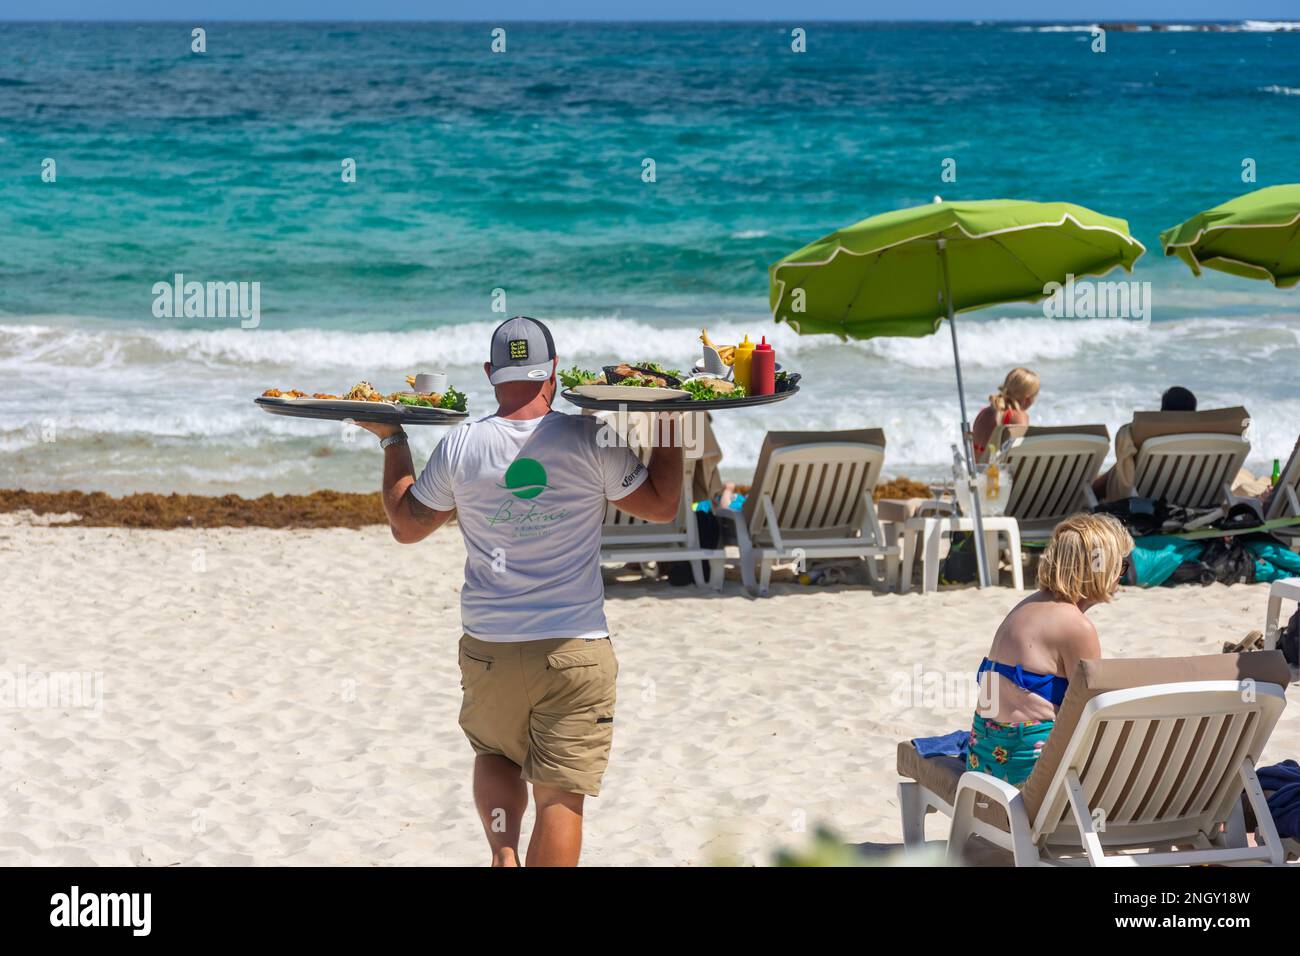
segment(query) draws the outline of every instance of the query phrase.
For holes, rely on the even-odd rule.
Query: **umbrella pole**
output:
[[[989,586],[991,578],[985,544],[971,433],[966,406],[954,310],[951,298],[945,239],[940,238],[937,242],[941,267],[944,296],[953,349],[960,408],[962,444],[966,461],[971,502],[975,544],[980,586],[985,587]]]

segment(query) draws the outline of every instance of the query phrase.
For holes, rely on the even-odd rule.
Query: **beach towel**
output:
[[[1300,555],[1273,540],[1262,538],[1244,541],[1245,547],[1255,560],[1255,581],[1267,583],[1284,578],[1294,577],[1300,574]]]
[[[1279,764],[1257,770],[1257,775],[1261,786],[1267,794],[1267,804],[1279,833],[1284,838],[1300,839],[1300,764],[1288,758]]]
[[[958,730],[942,736],[914,738],[912,742],[918,754],[923,757],[946,756],[955,757],[966,760],[970,736],[970,730]]]
[[[1166,535],[1151,535],[1136,538],[1130,559],[1133,566],[1136,584],[1143,587],[1153,587],[1161,585],[1171,578],[1180,566],[1186,562],[1198,560],[1205,549],[1205,545]]]

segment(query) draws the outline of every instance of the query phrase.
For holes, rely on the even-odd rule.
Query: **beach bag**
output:
[[[940,568],[940,582],[950,584],[964,584],[978,581],[978,564],[973,534],[966,532],[953,532],[950,537],[950,549]]]
[[[1168,514],[1168,510],[1164,501],[1141,497],[1130,497],[1101,503],[1094,509],[1094,513],[1108,514],[1118,519],[1134,538],[1159,534]]]
[[[1187,561],[1180,565],[1168,580],[1169,584],[1196,583],[1206,586],[1217,582],[1222,584],[1255,583],[1256,563],[1254,557],[1239,539],[1230,537],[1208,541],[1198,558]]]
[[[1248,531],[1264,523],[1265,520],[1259,502],[1239,502],[1230,507],[1223,517],[1213,522],[1211,526],[1224,531]]]
[[[720,547],[721,535],[721,526],[718,518],[710,512],[694,511],[699,537],[699,546],[703,549],[716,549]],[[694,577],[690,562],[684,561],[665,562],[662,566],[670,585],[680,587],[694,584]],[[703,574],[706,581],[710,580],[711,569],[709,562],[703,562]]]

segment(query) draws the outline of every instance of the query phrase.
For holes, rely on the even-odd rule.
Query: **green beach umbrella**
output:
[[[965,401],[955,320],[956,313],[1004,303],[1037,301],[1051,295],[1050,283],[1065,283],[1069,276],[1102,275],[1118,265],[1129,271],[1146,248],[1130,235],[1127,223],[1074,204],[1002,200],[943,202],[936,197],[935,203],[881,214],[834,232],[789,255],[770,267],[770,303],[775,321],[788,323],[800,334],[830,333],[845,339],[867,339],[880,336],[921,336],[936,333],[944,317],[950,321],[967,472],[973,482],[975,466]],[[977,495],[972,487],[976,547],[982,584],[989,581]]]
[[[1206,268],[1242,277],[1268,280],[1277,288],[1293,288],[1300,280],[1300,184],[1288,184],[1263,188],[1228,201],[1161,233],[1160,240],[1166,256],[1179,256],[1197,276]]]

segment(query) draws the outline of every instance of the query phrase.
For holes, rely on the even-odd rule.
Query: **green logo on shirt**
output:
[[[518,458],[510,465],[505,474],[503,488],[509,489],[515,497],[522,499],[533,499],[547,489],[547,474],[540,462],[530,458]]]

